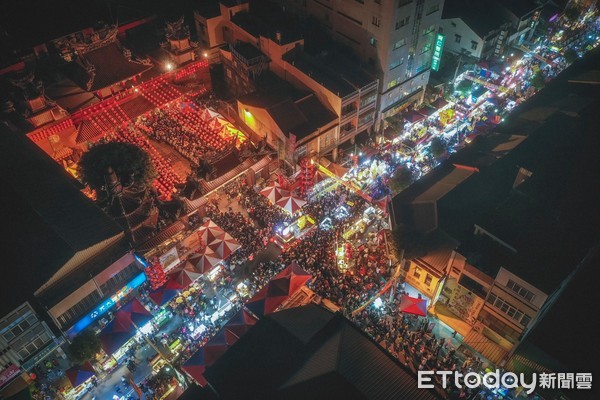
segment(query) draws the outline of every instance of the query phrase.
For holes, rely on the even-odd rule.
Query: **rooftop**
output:
[[[284,55],[283,59],[294,66],[333,93],[340,97],[344,97],[372,83],[376,80],[357,64],[348,60],[342,55],[335,52],[322,53],[316,56],[312,56],[305,52],[293,50]]]
[[[263,318],[255,325],[205,372],[206,378],[224,400],[245,397],[279,399],[331,398],[332,393],[347,399],[437,399],[430,392],[417,388],[416,379],[385,351],[349,321],[340,314],[334,314],[315,304],[284,310]]]
[[[499,4],[510,12],[516,16],[520,18],[540,8],[540,4],[536,4],[536,1],[532,0],[494,0]]]
[[[280,44],[288,44],[302,39],[301,31],[296,20],[293,19],[289,13],[286,13],[276,6],[268,2],[252,2],[249,12],[243,11],[236,13],[231,19],[232,22],[256,38],[262,36],[278,42],[277,37],[279,34],[281,38]]]
[[[102,89],[123,81],[127,80],[152,68],[152,66],[130,61],[126,58],[116,42],[114,42],[95,50],[85,53],[82,57],[88,62],[95,67],[95,73],[92,77],[78,63],[71,63],[69,70],[71,72],[72,78],[79,86],[89,91],[94,91]],[[92,78],[92,83],[91,88],[87,89],[87,83]]]
[[[2,287],[3,299],[0,314],[4,314],[16,305],[21,303],[58,271],[64,264],[78,252],[117,235],[122,232],[118,225],[107,216],[79,191],[75,181],[62,168],[26,137],[8,131],[0,124],[1,133],[0,138],[0,169],[4,172],[0,179],[3,194],[0,198],[2,219],[10,234],[3,236],[3,261],[11,268],[5,268]]]
[[[508,22],[497,12],[490,12],[496,5],[494,0],[453,0],[445,3],[442,15],[442,19],[460,18],[478,35],[483,38],[493,31],[497,30],[504,24]]]
[[[108,23],[114,22],[113,17],[118,16],[119,25],[123,25],[152,13],[140,6],[136,0],[125,0],[116,5],[107,6],[106,0],[91,0],[83,2],[78,0],[49,0],[45,1],[23,0],[15,2],[5,2],[0,13],[0,24],[5,32],[7,46],[14,50],[24,50],[32,47],[90,27],[101,25],[101,21]]]

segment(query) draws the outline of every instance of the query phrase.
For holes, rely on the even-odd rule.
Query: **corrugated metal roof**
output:
[[[463,342],[467,345],[471,347],[483,356],[493,363],[497,364],[505,357],[508,352],[503,348],[499,345],[493,342],[482,334],[478,332],[473,329],[465,338]]]

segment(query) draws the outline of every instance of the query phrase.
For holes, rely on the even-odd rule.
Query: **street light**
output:
[[[166,65],[166,69],[169,71],[171,71],[173,68],[173,64],[171,63],[167,63]]]

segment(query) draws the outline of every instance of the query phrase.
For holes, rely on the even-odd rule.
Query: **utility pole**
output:
[[[460,68],[462,61],[463,56],[467,55],[465,51],[463,50],[462,50],[459,56],[459,59],[457,65],[452,82],[453,85],[458,75],[458,72]]]

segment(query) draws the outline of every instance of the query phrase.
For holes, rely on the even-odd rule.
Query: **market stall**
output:
[[[298,290],[311,279],[311,275],[296,264],[292,263],[268,282],[255,296],[246,303],[245,307],[251,312],[259,318],[270,313],[274,312],[288,299]]]

